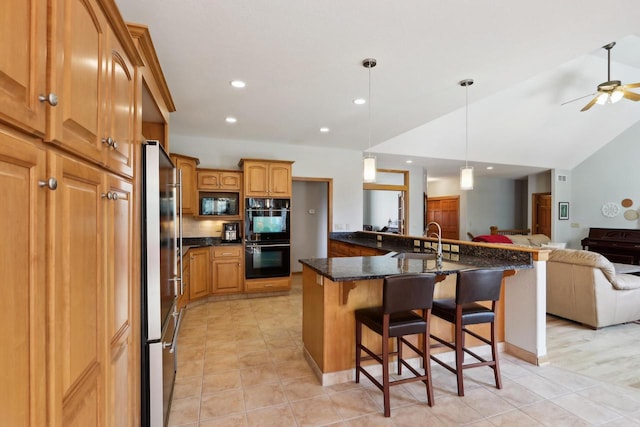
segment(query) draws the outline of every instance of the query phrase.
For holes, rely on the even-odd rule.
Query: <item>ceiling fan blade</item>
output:
[[[633,88],[640,87],[640,82],[636,82],[638,83],[633,83],[624,85],[623,88]]]
[[[633,101],[640,101],[640,94],[635,93],[630,91],[624,90],[623,91],[623,97],[629,99]]]
[[[587,97],[595,95],[595,93],[591,93],[586,95],[567,101],[566,101],[559,105],[561,105],[562,106],[579,100]]]
[[[591,108],[596,102],[598,98],[596,95],[587,105],[585,105],[580,111],[582,112],[587,110]]]

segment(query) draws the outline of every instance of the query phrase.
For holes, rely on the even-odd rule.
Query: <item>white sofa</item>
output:
[[[555,249],[550,254],[547,264],[547,313],[575,321],[596,328],[633,321],[640,319],[640,277],[633,274],[616,274],[614,265],[603,256],[597,253],[582,250],[562,249]]]

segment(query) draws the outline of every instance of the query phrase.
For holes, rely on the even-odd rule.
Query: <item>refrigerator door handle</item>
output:
[[[184,293],[182,260],[183,252],[183,215],[182,211],[183,197],[183,188],[182,169],[176,169],[177,173],[178,187],[179,196],[177,210],[178,210],[179,226],[178,234],[179,244],[178,264],[180,267],[178,272],[180,279],[180,290],[179,294],[181,297]]]

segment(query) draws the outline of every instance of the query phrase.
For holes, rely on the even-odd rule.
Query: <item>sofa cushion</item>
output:
[[[550,238],[547,236],[543,234],[534,234],[529,236],[528,237],[528,241],[530,242],[531,246],[534,246],[539,247],[550,242]]]
[[[599,253],[582,250],[564,249],[554,249],[549,256],[549,262],[559,262],[569,264],[574,264],[598,268],[602,271],[606,278],[611,282],[614,287],[616,286],[616,275],[614,266],[609,260]]]
[[[527,235],[510,235],[509,238],[513,243],[513,244],[523,246],[530,246],[531,244],[529,240],[529,236]]]

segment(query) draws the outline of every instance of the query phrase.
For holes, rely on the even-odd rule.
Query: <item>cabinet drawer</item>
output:
[[[289,290],[291,286],[291,281],[290,277],[276,277],[278,278],[260,279],[253,279],[245,281],[245,292],[260,292],[283,291]]]
[[[242,252],[242,246],[224,246],[222,247],[214,247],[213,250],[214,258],[240,257]]]

